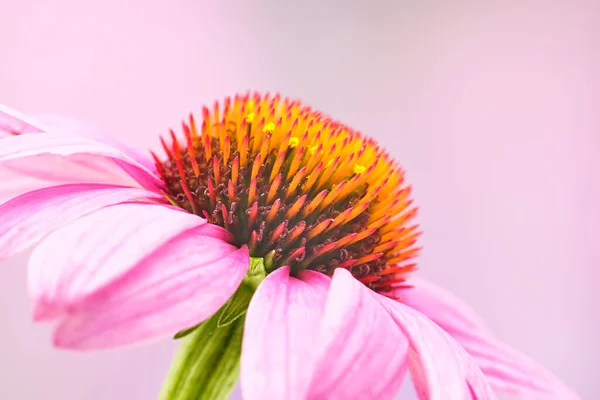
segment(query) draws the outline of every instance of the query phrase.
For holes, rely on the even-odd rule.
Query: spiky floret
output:
[[[411,187],[404,184],[404,172],[375,141],[297,101],[270,95],[247,94],[225,99],[223,103],[216,102],[211,110],[204,107],[200,126],[192,114],[182,125],[184,139],[178,139],[174,132],[170,132],[170,144],[161,139],[166,155],[165,162],[154,155],[157,168],[168,189],[165,194],[172,203],[225,228],[233,234],[238,245],[247,245],[251,256],[264,258],[268,271],[288,264],[293,270],[311,269],[332,275],[334,268],[346,268],[358,279],[378,291],[400,285],[415,267],[411,261],[421,251],[415,244],[420,232],[412,222],[417,212],[410,199]]]

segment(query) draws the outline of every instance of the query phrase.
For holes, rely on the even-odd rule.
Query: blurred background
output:
[[[600,251],[594,242],[600,232],[600,122],[597,109],[600,104],[600,4],[591,0],[542,2],[346,1],[301,1],[213,2],[194,0],[148,1],[0,0],[0,101],[24,112],[62,114],[92,121],[141,148],[157,147],[158,137],[192,111],[213,100],[249,89],[276,91],[302,100],[377,139],[405,166],[421,211],[420,221],[425,232],[419,273],[470,302],[501,338],[535,358],[577,390],[584,399],[595,398],[598,388]],[[25,256],[0,264],[0,399],[155,399],[176,345],[170,341],[133,349],[91,354],[68,353],[50,348],[50,327],[31,324],[25,286]],[[409,383],[402,389],[407,398],[415,398]]]

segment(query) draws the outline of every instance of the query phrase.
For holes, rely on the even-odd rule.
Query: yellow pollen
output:
[[[326,164],[325,168],[326,168],[330,167],[333,163],[334,159],[330,159],[328,163]]]
[[[316,151],[318,147],[318,145],[317,145],[310,147],[309,150],[310,155],[313,155]]]
[[[265,125],[263,128],[263,132],[267,132],[271,133],[274,132],[275,126],[276,125],[272,122],[270,122],[266,124]]]
[[[289,141],[289,147],[294,148],[298,145],[300,141],[299,138],[295,137],[291,137]]]
[[[359,164],[355,164],[353,168],[353,172],[356,174],[360,174],[366,171],[366,167],[362,165]]]
[[[255,113],[253,112],[252,112],[248,114],[245,119],[247,123],[251,123],[253,122],[255,117]]]

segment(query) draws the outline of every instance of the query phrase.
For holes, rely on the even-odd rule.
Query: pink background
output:
[[[598,273],[600,254],[597,246],[600,191],[600,140],[598,115],[600,6],[592,1],[467,3],[378,1],[359,8],[344,1],[269,1],[205,4],[197,0],[148,1],[0,0],[0,101],[26,112],[54,112],[94,121],[142,148],[156,147],[158,137],[189,112],[214,99],[248,89],[272,90],[301,99],[379,139],[406,168],[422,211],[420,219],[425,231],[421,274],[450,289],[474,305],[501,338],[532,355],[572,385],[585,398],[595,398],[599,368]],[[174,347],[174,342],[97,354],[75,354],[53,350],[49,343],[49,327],[31,325],[25,289],[25,256],[0,264],[0,314],[4,320],[0,334],[0,399],[155,399]]]

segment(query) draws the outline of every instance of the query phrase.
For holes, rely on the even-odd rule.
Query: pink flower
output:
[[[409,275],[415,270],[417,227],[409,224],[416,214],[401,172],[394,162],[371,140],[297,102],[256,95],[226,100],[223,109],[203,110],[203,125],[197,129],[193,118],[183,126],[185,142],[172,135],[172,147],[165,144],[166,160],[152,159],[95,130],[66,119],[28,117],[0,106],[0,199],[8,199],[0,205],[0,260],[36,245],[28,263],[29,287],[35,321],[57,321],[53,343],[58,347],[75,350],[106,349],[170,337],[211,317],[234,295],[248,271],[251,256],[263,258],[268,274],[252,296],[245,319],[241,361],[241,386],[245,399],[393,398],[409,369],[418,393],[424,399],[494,399],[497,392],[529,399],[577,399],[577,395],[543,367],[496,339],[467,305],[434,285]]]

